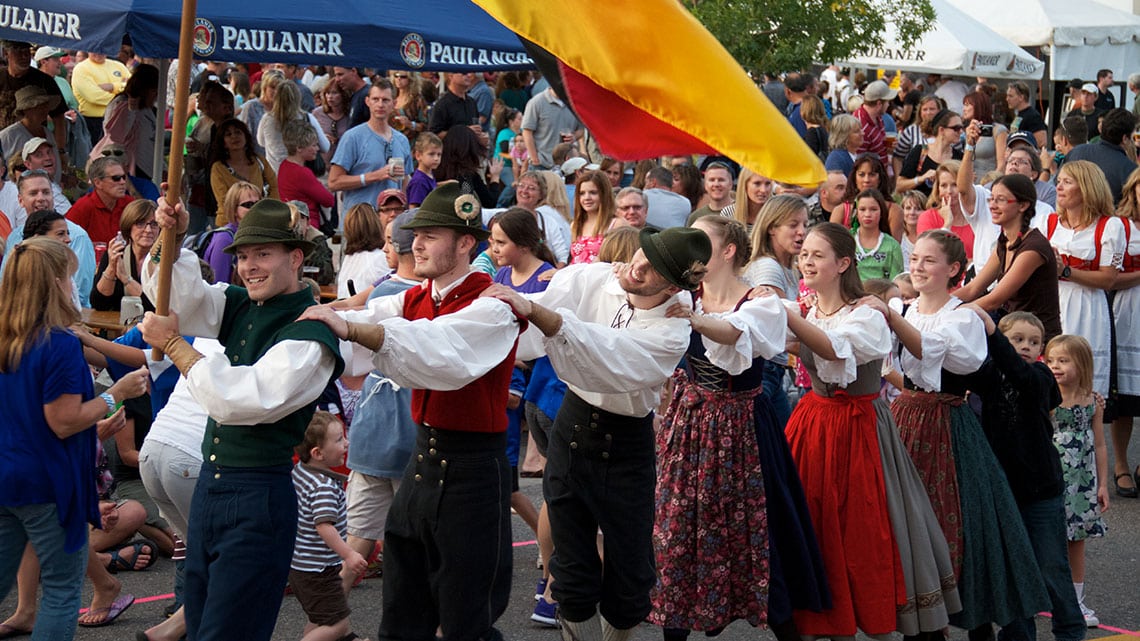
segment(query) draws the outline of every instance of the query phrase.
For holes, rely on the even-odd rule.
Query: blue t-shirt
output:
[[[351,470],[372,476],[400,479],[413,452],[417,426],[411,416],[411,389],[397,385],[376,369],[365,378],[350,429],[350,443],[346,464]],[[369,299],[396,294],[411,288],[414,284],[399,278],[391,278],[380,283],[371,292]]]
[[[95,398],[92,380],[78,337],[63,329],[55,328],[32,344],[14,371],[0,373],[0,389],[4,390],[7,417],[0,433],[0,505],[15,506],[55,503],[65,534],[65,550],[70,553],[80,549],[87,541],[87,523],[99,524],[99,515],[95,482],[96,438],[95,429],[87,429],[62,440],[51,430],[44,413],[44,406],[67,394],[78,395],[83,402]]]
[[[331,162],[341,167],[350,175],[359,175],[382,168],[393,157],[403,157],[405,170],[410,172],[415,166],[411,152],[411,147],[406,137],[398,131],[390,130],[391,138],[390,142],[376,133],[365,123],[348,130],[341,138]],[[388,180],[371,183],[361,188],[343,191],[345,211],[357,204],[365,203],[375,206],[379,195],[384,189],[398,189],[402,186],[398,180]]]
[[[82,308],[90,308],[90,293],[93,287],[96,268],[95,254],[93,244],[84,228],[68,219],[67,225],[71,241],[69,246],[78,259],[78,268],[73,278]],[[0,266],[1,271],[6,265],[9,257],[16,244],[23,240],[23,227],[13,230],[7,239],[3,262]]]

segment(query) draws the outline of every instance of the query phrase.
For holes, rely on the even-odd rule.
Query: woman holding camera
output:
[[[992,103],[986,93],[973,92],[966,95],[963,101],[962,120],[969,126],[973,121],[979,124],[981,134],[974,147],[974,161],[975,183],[994,170],[1004,173],[1006,150],[1006,141],[1010,131],[1003,125],[994,123]]]
[[[961,153],[952,148],[959,141],[964,127],[962,118],[948,109],[942,109],[932,120],[932,127],[935,133],[934,138],[927,144],[916,145],[907,155],[902,165],[896,185],[896,191],[900,193],[911,190],[917,190],[929,196],[932,191],[938,167],[947,161],[961,159]]]

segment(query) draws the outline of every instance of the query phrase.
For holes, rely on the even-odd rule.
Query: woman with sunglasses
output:
[[[961,116],[944,108],[932,120],[932,128],[935,133],[933,140],[926,144],[914,146],[903,161],[896,187],[899,192],[917,190],[929,196],[933,189],[936,172],[939,166],[948,161],[961,159],[961,152],[952,148],[960,139],[964,126]]]
[[[426,129],[428,120],[428,106],[424,100],[421,87],[421,80],[417,73],[406,71],[393,71],[392,76],[392,81],[396,91],[396,95],[394,109],[390,117],[389,125],[406,135],[409,140],[414,140],[415,136]]]
[[[158,225],[155,219],[156,203],[148,200],[135,200],[125,207],[120,218],[119,233],[109,244],[106,252],[100,260],[90,298],[92,308],[99,311],[118,311],[124,296],[141,296],[144,311],[154,311],[154,306],[143,292],[139,280],[140,266],[145,265],[146,258],[158,237]]]
[[[235,284],[240,284],[234,265],[235,256],[224,251],[233,241],[239,222],[248,211],[262,196],[262,191],[250,182],[239,181],[231,185],[221,201],[224,218],[222,225],[207,233],[211,235],[203,255],[204,260],[210,265],[214,273],[215,283],[221,282]]]

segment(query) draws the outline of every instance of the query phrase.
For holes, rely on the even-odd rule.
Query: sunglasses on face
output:
[[[409,77],[408,74],[396,74],[393,76],[397,79],[406,79]]]
[[[126,174],[119,174],[115,175],[104,176],[103,178],[110,181],[115,182],[120,182],[125,181],[127,177]]]
[[[248,209],[255,205],[257,201],[244,201],[240,203],[239,203],[238,207],[244,208]]]
[[[105,150],[101,152],[103,157],[121,157],[125,155],[125,150]]]

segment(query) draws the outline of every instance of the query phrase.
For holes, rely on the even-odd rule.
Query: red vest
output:
[[[485,375],[460,389],[451,391],[412,389],[411,415],[417,424],[449,430],[494,433],[506,432],[507,426],[507,404],[518,339],[505,359]],[[405,293],[403,315],[407,320],[432,319],[468,307],[492,282],[491,276],[478,272],[470,275],[459,285],[445,296],[437,309],[432,299],[432,283],[412,287]]]

